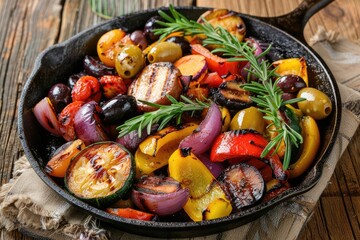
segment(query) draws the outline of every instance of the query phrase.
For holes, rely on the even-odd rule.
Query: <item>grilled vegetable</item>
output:
[[[60,131],[60,126],[58,121],[56,112],[49,98],[47,96],[37,103],[33,109],[33,112],[37,120],[40,124],[42,127],[55,136],[60,136],[62,135]]]
[[[198,22],[203,23],[203,18],[207,21],[214,27],[220,26],[227,30],[227,31],[233,35],[241,42],[243,39],[246,33],[246,29],[245,24],[241,18],[242,17],[238,16],[235,12],[230,11],[226,9],[214,9],[208,11],[201,15],[198,21]]]
[[[65,176],[68,167],[72,158],[83,149],[85,148],[85,145],[83,141],[79,139],[76,140],[71,142],[68,142],[62,146],[56,151],[54,155],[47,164],[45,168],[45,172],[49,174],[50,176],[62,178]]]
[[[75,84],[73,88],[71,93],[73,102],[74,101],[82,101],[87,102],[92,101],[99,102],[101,98],[102,95],[101,90],[101,86],[99,82],[95,77],[89,76],[83,76],[79,78],[79,79]]]
[[[180,71],[172,64],[167,62],[160,62],[151,64],[145,67],[136,80],[133,81],[128,90],[128,95],[132,95],[138,100],[143,100],[159,104],[170,104],[170,102],[166,95],[172,95],[175,99],[179,99],[181,91],[180,77],[181,75]],[[149,111],[157,109],[145,104],[138,101],[138,109],[141,111]]]
[[[282,164],[278,156],[271,151],[264,159],[260,158],[261,153],[268,143],[266,139],[260,134],[254,131],[250,130],[238,130],[236,131],[231,131],[220,134],[215,140],[213,145],[211,149],[210,157],[211,161],[218,162],[224,161],[228,159],[246,160],[250,157],[254,157],[264,161],[264,162],[268,162],[274,173],[275,178],[282,180],[286,180],[288,176],[287,172],[283,170]]]
[[[232,210],[231,204],[215,178],[205,165],[188,149],[177,149],[171,156],[169,160],[169,172],[170,176],[181,183],[182,187],[189,189],[190,197],[184,207],[185,211],[193,221],[211,220],[212,219],[228,216]]]
[[[131,187],[134,176],[135,164],[133,157],[123,146],[115,142],[99,142],[91,145],[82,150],[71,162],[65,177],[65,185],[68,190],[77,197],[89,203],[98,207],[103,207],[115,202],[125,195]]]
[[[302,125],[303,133],[302,133],[304,140],[302,151],[300,156],[295,163],[291,164],[289,167],[290,178],[294,178],[299,176],[305,172],[311,165],[315,157],[317,152],[320,145],[320,133],[316,121],[312,117],[308,116],[304,116],[301,121]]]
[[[204,120],[200,123],[198,128],[193,133],[182,140],[178,148],[191,148],[192,153],[193,153],[197,156],[200,154],[204,153],[209,149],[214,140],[218,135],[221,131],[222,126],[221,117],[221,113],[219,107],[213,102],[210,107]]]
[[[180,183],[172,178],[168,177],[150,176],[144,176],[135,184],[131,193],[131,198],[135,205],[141,210],[154,213],[160,216],[164,216],[173,214],[181,210],[187,201],[189,197],[189,191],[186,189],[181,187]]]
[[[309,85],[308,82],[308,76],[306,62],[304,58],[290,58],[288,59],[282,59],[272,63],[273,67],[277,67],[276,72],[277,74],[282,75],[282,76],[291,74],[296,75],[300,77],[305,81],[307,87]]]
[[[136,219],[137,220],[150,221],[154,218],[154,214],[148,213],[134,209],[130,208],[106,208],[106,212],[118,216],[122,218]]]
[[[135,159],[136,163],[137,173],[141,175],[148,174],[168,164],[168,160],[172,153],[178,148],[179,144],[184,138],[192,133],[198,126],[197,124],[193,124],[189,123],[177,128],[175,127],[170,127],[163,129],[152,135],[148,137],[142,142],[140,144],[138,149],[135,154]]]
[[[224,82],[218,87],[220,88],[215,88],[211,89],[212,97],[216,103],[229,109],[230,110],[240,110],[251,106],[253,103],[250,97],[250,92],[247,91],[241,88],[242,83],[238,81],[226,81],[228,82]]]
[[[192,45],[191,46],[191,50],[192,54],[199,54],[205,57],[208,68],[213,72],[217,72],[220,76],[227,75],[230,73],[233,74],[238,74],[242,68],[246,63],[242,62],[231,61],[227,61],[227,60],[211,53],[208,49],[199,44],[194,44]]]
[[[101,141],[105,141],[109,139],[105,132],[104,127],[101,121],[100,117],[102,114],[102,110],[96,102],[92,101],[83,105],[77,112],[74,118],[74,127],[76,136],[80,139],[83,140],[86,145],[88,145],[92,143]]]
[[[103,63],[109,67],[115,67],[115,60],[116,54],[121,48],[121,46],[120,41],[125,37],[126,33],[122,30],[118,29],[114,29],[114,30],[109,31],[102,35],[99,40],[97,44],[97,52],[100,59]]]
[[[260,200],[264,193],[265,189],[265,183],[259,171],[255,167],[242,163],[228,167],[219,178],[220,183],[222,188],[225,192],[229,199],[230,199],[234,209],[240,210],[245,207],[252,205]]]
[[[191,81],[201,81],[202,78],[206,75],[207,71],[207,65],[204,57],[200,55],[188,55],[181,58],[174,63],[174,64],[180,71],[183,76],[191,76]],[[190,86],[191,88],[191,84],[190,82]]]

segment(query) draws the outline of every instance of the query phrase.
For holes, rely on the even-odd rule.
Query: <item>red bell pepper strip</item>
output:
[[[205,57],[208,68],[213,72],[217,72],[220,76],[227,75],[230,73],[236,75],[236,74],[240,74],[242,68],[246,65],[247,61],[228,61],[225,59],[213,54],[206,48],[199,44],[194,44],[190,46],[192,50],[191,49],[192,54],[199,54]]]
[[[123,218],[127,218],[140,220],[149,221],[153,219],[154,215],[155,214],[152,214],[137,210],[130,208],[106,208],[106,212]]]
[[[220,134],[215,140],[211,149],[210,156],[210,160],[214,162],[220,162],[224,161],[228,159],[239,159],[243,158],[246,159],[249,157],[254,157],[259,159],[269,164],[273,171],[275,178],[281,180],[286,180],[288,176],[288,172],[283,170],[283,166],[278,156],[271,151],[264,159],[260,157],[262,152],[268,143],[268,141],[259,133],[255,132],[251,130],[238,130],[234,131],[231,131]]]

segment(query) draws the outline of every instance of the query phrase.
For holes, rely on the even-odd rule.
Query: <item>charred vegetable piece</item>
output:
[[[221,113],[219,107],[214,103],[212,103],[208,111],[206,116],[203,121],[199,124],[198,128],[191,134],[185,138],[180,142],[179,148],[191,148],[192,153],[193,153],[197,156],[200,154],[204,153],[210,148],[212,143],[221,131],[222,125]]]
[[[230,11],[226,9],[214,9],[208,11],[201,15],[198,21],[198,22],[203,23],[203,19],[204,19],[210,23],[213,27],[221,26],[237,38],[240,42],[243,40],[246,33],[246,28],[245,24],[240,16],[239,16],[234,12]]]
[[[45,97],[35,105],[34,109],[33,107],[33,112],[37,120],[44,129],[45,129],[53,135],[56,136],[60,136],[62,135],[60,131],[60,126],[58,121],[56,112],[49,98]]]
[[[98,78],[103,76],[106,75],[114,75],[115,73],[115,69],[107,66],[102,62],[98,59],[94,57],[87,55],[84,58],[83,62],[83,66],[85,71],[88,75],[93,76]]]
[[[220,184],[222,188],[230,199],[234,209],[240,210],[245,207],[251,206],[261,199],[264,193],[265,189],[265,183],[263,178],[259,171],[255,167],[248,165],[244,163],[239,164],[228,167],[219,178]]]
[[[136,167],[139,175],[148,174],[168,164],[168,160],[171,155],[178,147],[180,142],[187,136],[197,129],[198,125],[190,123],[189,124],[185,124],[180,127],[169,127],[161,130],[147,137],[144,141],[140,143],[139,147],[135,154]]]
[[[187,201],[189,197],[189,191],[181,187],[180,183],[172,178],[168,177],[150,176],[143,176],[135,185],[134,183],[133,189],[131,194],[131,198],[134,203],[140,210],[154,213],[160,216],[164,216],[173,214],[181,210]]]
[[[180,78],[181,74],[179,70],[171,63],[165,62],[151,64],[145,67],[136,80],[133,81],[128,90],[128,94],[134,97],[138,100],[143,100],[159,104],[170,104],[170,102],[166,95],[172,95],[175,99],[179,99],[181,92],[181,87]],[[153,107],[145,104],[138,101],[138,109],[141,111],[151,111],[157,109]]]
[[[144,30],[144,34],[149,41],[152,42],[153,42],[159,39],[159,35],[155,35],[153,32],[153,30],[161,26],[155,21],[161,20],[159,21],[164,20],[159,16],[153,16],[145,23]]]
[[[291,74],[296,75],[302,78],[306,84],[307,87],[308,85],[308,78],[307,67],[306,62],[304,58],[291,58],[287,59],[282,59],[272,63],[273,67],[277,67],[276,72],[277,73],[282,76]]]
[[[118,216],[122,218],[126,218],[139,220],[146,221],[150,221],[154,218],[154,214],[148,213],[134,209],[130,208],[106,208],[106,212]]]
[[[92,101],[99,102],[101,98],[101,86],[99,82],[95,77],[89,76],[83,76],[75,83],[74,87],[71,92],[73,101],[82,101],[87,102]]]
[[[124,196],[130,188],[134,177],[135,163],[132,155],[122,146],[115,142],[99,142],[91,145],[82,150],[71,162],[65,177],[65,186],[72,194],[86,202],[98,207],[103,207],[115,202]]]
[[[224,82],[218,87],[220,88],[215,88],[211,89],[212,97],[214,101],[218,104],[227,108],[230,110],[240,110],[251,106],[253,103],[250,97],[250,92],[246,91],[245,90],[241,88],[242,83],[238,81],[226,81],[228,82]]]
[[[85,148],[85,145],[82,140],[78,139],[77,140],[70,142],[67,143],[62,146],[56,151],[54,155],[47,164],[45,170],[45,172],[49,174],[50,176],[62,178],[65,177],[66,172],[72,158],[83,149]]]
[[[192,54],[199,54],[205,57],[208,68],[213,72],[217,72],[220,76],[228,75],[229,73],[232,74],[238,74],[242,68],[246,63],[247,62],[242,62],[228,61],[225,59],[213,54],[207,49],[201,45],[199,44],[195,44],[191,45],[191,50]]]
[[[127,87],[124,81],[120,76],[110,75],[105,75],[100,78],[100,81],[99,81],[102,87],[102,91],[104,96],[106,99],[110,99],[118,95],[119,94],[126,94],[127,92]]]
[[[239,130],[235,131],[231,131],[220,134],[215,140],[213,145],[211,149],[210,157],[211,161],[217,162],[218,161],[224,161],[227,159],[236,159],[240,160],[242,159],[246,160],[250,157],[254,157],[260,159],[264,161],[270,165],[273,171],[275,178],[282,180],[286,180],[288,176],[287,171],[284,171],[282,164],[277,154],[272,154],[272,151],[263,159],[260,158],[261,153],[268,143],[268,141],[260,134],[254,131],[250,130]]]
[[[316,121],[312,117],[308,116],[304,116],[301,121],[303,130],[302,134],[304,140],[301,153],[299,158],[292,164],[289,167],[290,178],[300,177],[311,165],[316,156],[318,150],[320,145],[320,133]]]
[[[85,103],[82,101],[74,101],[65,107],[60,113],[58,118],[60,126],[60,130],[64,139],[68,141],[73,141],[76,137],[74,125],[74,119],[77,112]]]
[[[102,113],[101,109],[96,102],[92,101],[83,105],[77,112],[74,118],[74,127],[76,136],[80,139],[83,140],[86,145],[96,142],[110,140],[105,132],[104,127],[101,120]]]
[[[200,55],[188,55],[181,58],[174,63],[174,64],[180,71],[183,76],[191,76],[191,81],[197,81],[197,80],[201,81],[202,78],[206,75],[207,71],[207,64],[204,56]]]
[[[188,149],[177,149],[171,156],[169,160],[169,173],[171,177],[180,182],[183,188],[189,188],[190,197],[184,207],[184,210],[193,221],[211,220],[212,219],[228,216],[232,212],[232,207],[224,192],[215,178],[206,166]]]
[[[109,31],[102,35],[98,41],[97,46],[97,50],[98,56],[103,63],[107,66],[113,68],[115,67],[115,60],[117,52],[121,49],[121,40],[125,37],[126,33],[122,30],[118,29],[114,29],[114,30]]]

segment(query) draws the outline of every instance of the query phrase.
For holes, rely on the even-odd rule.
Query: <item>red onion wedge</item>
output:
[[[109,139],[105,132],[100,119],[101,109],[95,101],[90,101],[82,106],[77,112],[74,119],[74,126],[76,135],[79,139],[83,140],[86,145],[96,142],[105,141]]]
[[[47,131],[56,136],[61,136],[60,127],[55,110],[49,98],[45,97],[34,106],[33,112],[36,118],[42,127],[46,129]]]
[[[188,189],[182,188],[179,182],[170,177],[150,176],[145,176],[140,179],[138,183],[134,184],[133,189],[131,193],[131,198],[133,202],[140,210],[157,214],[160,216],[164,216],[173,214],[181,210],[187,201],[189,197],[189,193]]]
[[[200,124],[198,128],[190,135],[181,141],[179,147],[180,149],[187,148],[191,148],[192,153],[193,153],[197,156],[205,152],[210,148],[212,143],[219,134],[220,134],[222,126],[221,112],[217,104],[212,103],[204,119]]]
[[[215,178],[217,178],[224,170],[225,169],[223,163],[221,162],[212,162],[207,154],[201,154],[197,156],[202,163],[208,168]]]

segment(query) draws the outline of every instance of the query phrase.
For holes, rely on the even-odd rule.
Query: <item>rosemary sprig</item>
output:
[[[158,130],[160,130],[166,126],[172,119],[176,119],[176,123],[179,124],[181,123],[181,117],[184,112],[190,112],[194,113],[194,111],[201,110],[210,106],[209,104],[198,100],[194,101],[191,100],[182,95],[181,97],[182,101],[178,101],[173,97],[167,94],[167,97],[171,103],[170,105],[162,105],[140,100],[143,103],[159,109],[151,112],[147,112],[141,115],[139,115],[126,121],[121,125],[116,128],[119,130],[119,138],[131,132],[132,131],[137,130],[140,137],[141,133],[144,128],[147,128],[147,133],[150,134],[152,126],[155,124],[159,124]]]
[[[270,120],[275,127],[278,135],[270,141],[263,151],[260,157],[264,157],[275,147],[275,153],[283,140],[285,142],[286,148],[283,164],[284,170],[289,166],[291,155],[291,143],[297,146],[303,142],[302,136],[291,128],[282,117],[280,113],[280,108],[285,105],[303,100],[298,98],[287,101],[283,101],[281,97],[282,91],[272,79],[277,79],[276,69],[272,69],[271,65],[268,61],[263,59],[266,54],[270,51],[271,45],[261,54],[257,57],[253,53],[255,49],[245,42],[240,42],[234,35],[230,34],[227,30],[220,26],[215,28],[205,20],[203,24],[188,19],[183,15],[175,10],[171,4],[169,9],[171,16],[160,10],[159,15],[166,21],[157,21],[163,27],[154,30],[154,33],[160,35],[161,39],[170,33],[176,31],[181,31],[186,35],[206,34],[207,38],[203,40],[204,45],[214,44],[221,46],[212,51],[215,53],[220,52],[231,61],[248,61],[250,64],[249,73],[255,75],[259,80],[259,82],[250,82],[245,84],[243,88],[256,94],[252,99],[257,104],[259,108],[264,114],[264,118]]]

